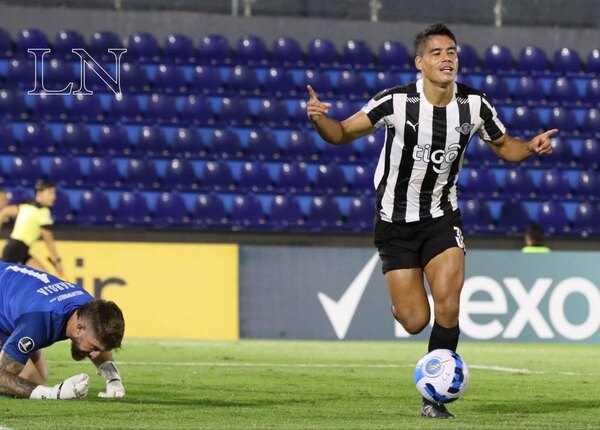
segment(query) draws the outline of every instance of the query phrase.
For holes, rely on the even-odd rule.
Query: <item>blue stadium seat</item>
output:
[[[46,35],[43,31],[33,28],[28,28],[21,30],[18,34],[16,42],[16,54],[26,56],[31,55],[26,51],[31,48],[49,48],[50,44]]]
[[[123,126],[106,124],[101,126],[98,133],[97,142],[97,147],[99,151],[113,155],[126,155],[131,153],[132,145],[129,140],[127,132]]]
[[[330,76],[327,72],[319,69],[311,70],[313,69],[306,69],[302,77],[302,83],[300,89],[302,93],[306,94],[306,85],[311,85],[311,86],[317,94],[317,96],[321,97],[329,95],[333,93],[333,87]]]
[[[359,40],[356,39],[352,40],[347,40],[343,45],[342,50],[341,63],[355,67],[366,67],[373,64],[373,55],[369,46],[364,40]]]
[[[540,80],[535,77],[529,76],[522,76],[517,80],[513,94],[514,101],[524,104],[532,105],[536,105],[543,101],[545,97],[544,89]]]
[[[374,164],[364,165],[358,164],[354,166],[351,180],[350,187],[353,192],[358,195],[370,195],[375,192],[374,185],[374,174],[375,168]]]
[[[218,192],[227,191],[231,191],[235,189],[236,185],[231,168],[227,163],[219,161],[210,161],[205,163],[202,169],[201,180],[201,186],[205,189]]]
[[[242,64],[256,65],[266,63],[268,59],[268,50],[266,44],[259,36],[249,35],[245,35],[238,40],[235,51],[234,60]]]
[[[581,151],[578,157],[578,163],[583,169],[596,170],[600,167],[600,149],[598,141],[594,139],[587,139],[582,143]]]
[[[577,86],[573,80],[565,77],[559,77],[553,81],[548,94],[548,101],[557,103],[564,106],[570,105],[574,105],[581,99]]]
[[[260,89],[255,69],[253,68],[241,65],[237,65],[232,69],[227,82],[227,88],[237,94],[259,94]]]
[[[61,121],[67,119],[67,110],[64,101],[64,96],[48,95],[47,93],[43,93],[38,96],[34,97],[34,105],[32,111],[32,116],[42,120],[53,121]]]
[[[522,234],[531,222],[528,212],[524,204],[518,200],[509,200],[502,203],[500,207],[500,211],[498,219],[498,230],[512,234]]]
[[[256,129],[258,130],[252,130],[248,135],[248,139],[246,143],[246,155],[251,159],[264,161],[280,159],[282,150],[277,141],[275,134],[270,130]]]
[[[581,171],[578,176],[576,185],[575,189],[576,195],[580,200],[589,201],[598,201],[600,198],[600,179],[596,171],[593,170],[589,171]]]
[[[471,169],[467,172],[467,176],[465,188],[461,190],[461,193],[472,198],[476,198],[481,199],[495,197],[498,193],[498,185],[496,181],[496,178],[492,170],[484,168],[478,169]]]
[[[346,228],[359,232],[371,231],[375,217],[375,206],[370,199],[362,197],[356,197],[351,200],[345,224]]]
[[[127,185],[141,190],[154,189],[159,188],[161,184],[160,180],[154,160],[149,158],[132,158],[127,160],[126,164],[125,179]]]
[[[110,99],[110,105],[107,113],[110,118],[117,122],[138,122],[142,120],[142,114],[138,99],[135,95],[127,94],[123,95],[116,95]]]
[[[205,154],[204,142],[201,134],[197,132],[195,128],[182,128],[177,129],[173,135],[170,144],[173,154],[180,159],[200,156]]]
[[[164,131],[163,129],[157,126],[144,126],[138,130],[136,142],[133,148],[137,153],[143,156],[148,156],[152,157],[168,155],[169,149]]]
[[[457,52],[459,60],[459,64],[462,71],[476,71],[481,67],[481,62],[478,54],[474,47],[470,45],[466,44],[459,44],[457,47]]]
[[[49,166],[49,177],[60,187],[78,187],[82,185],[83,181],[83,177],[80,165],[78,159],[69,155],[64,156],[55,156],[51,158]]]
[[[600,73],[600,49],[594,49],[592,50],[591,50],[587,57],[586,66],[586,71],[589,73],[595,74]]]
[[[187,85],[182,68],[176,65],[170,64],[160,64],[156,69],[156,73],[153,81],[154,89],[159,92],[164,92],[168,94],[179,93],[185,93],[187,90]]]
[[[79,86],[79,77],[74,71],[70,62],[65,60],[53,59],[44,63],[44,73],[43,77],[44,81],[44,88],[47,90],[61,91],[67,89],[70,83],[74,84],[70,87],[76,90]],[[38,78],[41,82],[41,77],[39,74]]]
[[[318,193],[325,194],[330,194],[334,195],[346,193],[348,192],[348,182],[341,167],[335,164],[322,164],[318,166],[316,173],[315,181],[313,185],[313,190]]]
[[[68,119],[72,121],[97,122],[102,120],[104,116],[99,97],[91,97],[80,94],[71,96],[71,105],[68,110]]]
[[[187,191],[195,190],[199,188],[199,179],[192,164],[188,159],[182,158],[177,158],[169,161],[166,166],[162,182],[165,188]]]
[[[359,155],[360,159],[370,162],[377,160],[380,154],[383,144],[383,139],[381,135],[377,134],[371,134],[356,141],[355,145],[359,150]]]
[[[395,41],[383,41],[379,47],[378,52],[378,65],[387,68],[407,68],[413,64],[413,59],[406,48],[401,42]]]
[[[0,89],[0,116],[9,120],[13,119],[16,120],[20,120],[27,119],[28,117],[27,109],[23,97],[17,90]]]
[[[145,197],[142,193],[135,191],[125,191],[120,194],[117,200],[117,207],[115,213],[114,220],[117,225],[143,225],[150,224],[151,218],[148,203]]]
[[[347,97],[365,99],[369,97],[369,90],[364,76],[361,72],[352,70],[344,70],[339,75],[336,83],[335,84],[335,91],[338,95]]]
[[[593,137],[600,134],[600,111],[596,108],[592,108],[585,111],[584,117],[582,122],[580,125],[580,130],[582,134],[587,137]]]
[[[353,163],[357,158],[357,151],[356,147],[354,143],[349,143],[342,145],[335,145],[324,143],[322,149],[319,154],[319,160],[322,162],[328,162],[332,161],[336,162]]]
[[[257,161],[247,161],[243,163],[240,174],[239,186],[238,189],[245,190],[249,192],[259,193],[270,192],[273,188],[273,182],[270,176],[269,171],[265,165]]]
[[[226,37],[222,35],[213,34],[211,35],[207,35],[202,38],[199,45],[199,58],[202,62],[206,62],[212,64],[222,64],[226,63],[230,60],[231,50],[229,43]]]
[[[600,104],[600,80],[595,78],[587,81],[582,99],[582,101],[588,103],[592,105],[596,105]]]
[[[0,124],[0,154],[11,154],[16,152],[18,148],[17,142],[14,134],[14,130],[12,124],[8,123]]]
[[[108,196],[103,191],[97,190],[84,190],[81,194],[79,200],[78,208],[76,212],[75,219],[77,223],[86,225],[93,224],[110,224],[113,220],[112,210]]]
[[[536,188],[531,173],[527,170],[514,168],[507,171],[504,177],[504,181],[502,185],[502,192],[507,198],[530,199],[536,196]]]
[[[32,187],[36,181],[43,177],[43,173],[38,158],[29,156],[23,157],[19,156],[15,156],[10,159],[7,174],[8,177],[7,182],[15,185],[19,185],[25,187]]]
[[[353,115],[359,110],[356,105],[352,102],[348,100],[335,100],[332,104],[328,112],[328,116],[332,118],[337,119],[341,121],[346,119]]]
[[[527,46],[522,49],[519,54],[518,65],[519,70],[523,72],[542,74],[550,69],[550,63],[545,51],[541,48],[536,46]]]
[[[304,59],[304,55],[300,43],[295,39],[288,37],[279,37],[273,42],[271,50],[270,61],[271,63],[284,66],[295,66],[302,65]]]
[[[489,73],[508,72],[514,69],[514,60],[510,49],[504,46],[496,45],[492,45],[485,50],[483,60],[483,68],[485,72]]]
[[[327,196],[316,196],[311,199],[308,212],[307,225],[311,230],[318,231],[323,231],[340,230],[343,226],[342,216],[338,202],[333,197]]]
[[[296,131],[292,131],[286,135],[285,141],[283,145],[283,152],[288,159],[296,161],[300,160],[301,161],[316,160],[318,157],[318,149],[312,133]]]
[[[271,67],[265,74],[264,78],[260,85],[264,93],[279,96],[290,96],[296,94],[296,87],[291,73],[287,69]],[[304,87],[303,89],[302,88],[304,94]]]
[[[125,92],[146,92],[150,91],[151,84],[146,67],[142,65],[134,63],[123,63],[121,66],[121,72],[120,76],[121,84],[121,90]],[[97,88],[105,88],[101,82],[97,82]]]
[[[198,65],[194,67],[192,74],[190,86],[192,91],[207,94],[223,93],[225,84],[219,71],[218,67],[211,65]]]
[[[163,58],[175,63],[180,63],[184,64],[193,62],[195,60],[196,54],[193,42],[190,38],[182,34],[170,34],[166,36],[163,45]]]
[[[583,236],[587,236],[600,233],[600,214],[597,206],[588,202],[582,202],[577,207],[575,213],[573,224],[572,232]]]
[[[316,66],[332,66],[338,62],[338,57],[337,50],[333,42],[327,39],[317,38],[310,41],[308,45],[306,59],[307,63]]]
[[[147,122],[161,124],[173,124],[179,122],[179,116],[176,105],[176,97],[164,94],[152,94],[149,98],[143,113],[144,118]]]
[[[18,88],[32,90],[34,86],[35,67],[34,62],[27,58],[12,58],[8,63],[5,81],[8,87]],[[37,81],[37,90],[41,92],[41,81]]]
[[[233,97],[225,97],[220,100],[220,104],[218,108],[218,117],[221,124],[232,126],[248,126],[252,124],[252,116],[247,98]]]
[[[245,195],[238,195],[234,197],[230,217],[230,221],[234,230],[242,229],[245,230],[260,229],[265,227],[266,221],[266,216],[259,199],[255,196],[251,194]]]
[[[256,117],[257,122],[265,127],[276,128],[286,128],[290,126],[290,114],[288,110],[287,105],[284,101],[274,98],[263,98],[260,102],[258,111]]]
[[[79,155],[95,153],[96,147],[91,137],[89,129],[86,125],[77,123],[68,123],[63,126],[60,136],[61,147],[65,152]]]
[[[548,121],[545,128],[557,128],[563,136],[565,135],[572,134],[578,131],[578,125],[576,117],[572,110],[562,107],[555,107],[550,110]]]
[[[526,134],[536,134],[542,131],[542,124],[537,111],[524,106],[518,106],[514,111],[510,124],[511,129]]]
[[[193,219],[194,225],[205,228],[225,228],[229,223],[228,216],[223,201],[218,195],[210,194],[201,194],[196,197],[194,202]]]
[[[137,32],[130,35],[127,40],[127,56],[134,59],[134,61],[148,61],[157,60],[160,55],[160,51],[158,43],[154,35],[146,32]]]
[[[568,48],[563,48],[559,49],[554,52],[552,70],[559,73],[579,73],[582,69],[582,62],[578,52],[576,50]]]
[[[546,232],[550,235],[558,235],[568,233],[570,228],[569,222],[565,208],[561,203],[553,201],[542,202],[538,209],[537,216],[537,223],[541,225],[545,232]]]
[[[275,187],[278,191],[286,193],[290,192],[293,193],[302,193],[311,191],[310,184],[306,167],[304,163],[297,163],[282,163],[278,170]]]
[[[307,103],[305,99],[301,98],[301,99],[292,100],[288,105],[292,122],[294,123],[297,129],[302,130],[315,130],[308,118],[306,109]]]
[[[461,212],[463,223],[463,229],[468,234],[484,234],[493,232],[495,228],[494,220],[491,214],[491,211],[486,201],[482,199],[469,199],[464,202]]]
[[[25,190],[19,187],[11,189],[7,192],[10,204],[18,204],[29,201],[33,198],[32,194],[29,190]]]
[[[120,173],[115,159],[110,157],[94,157],[89,160],[89,163],[85,177],[85,184],[89,187],[97,187],[105,189],[117,189],[123,187],[123,179]]]
[[[8,58],[13,55],[14,47],[9,33],[4,29],[0,27],[0,58]]]
[[[546,199],[566,199],[572,197],[572,191],[568,176],[564,171],[554,168],[543,171],[541,176],[538,191],[538,197]]]
[[[268,226],[275,230],[297,230],[303,228],[305,221],[299,202],[294,195],[286,195],[282,194],[274,196],[271,202],[268,219]]]
[[[507,83],[503,77],[491,74],[487,74],[482,80],[480,90],[486,94],[494,103],[498,103],[507,102],[510,98],[510,92]]]
[[[50,154],[56,152],[56,144],[54,141],[50,128],[40,123],[27,123],[24,128],[24,132],[20,142],[20,147],[26,149],[31,153],[40,154]]]
[[[116,33],[109,31],[98,31],[93,34],[90,45],[90,52],[93,57],[97,59],[110,59],[114,61],[114,55],[108,52],[108,49],[118,49],[123,48],[123,43]]]
[[[209,156],[217,160],[228,159],[241,159],[244,155],[243,148],[241,144],[241,141],[237,132],[231,129],[214,129],[207,143],[207,151]]]
[[[202,126],[211,125],[215,123],[212,105],[206,98],[192,94],[184,98],[179,113],[179,118],[180,122]]]
[[[486,166],[503,164],[501,159],[495,154],[489,144],[478,137],[475,137],[470,143],[468,147],[465,159],[465,162],[471,165],[477,165]]]
[[[371,86],[370,91],[373,93],[377,93],[385,89],[391,88],[399,85],[402,83],[400,73],[387,70],[385,71],[381,71],[376,73],[375,78]]]
[[[56,193],[56,199],[52,208],[52,216],[55,222],[59,224],[71,223],[73,221],[74,217],[72,205],[69,196],[64,192],[59,189]]]
[[[157,198],[152,220],[155,226],[162,227],[184,227],[190,225],[190,218],[183,197],[179,194],[171,192],[163,192]]]

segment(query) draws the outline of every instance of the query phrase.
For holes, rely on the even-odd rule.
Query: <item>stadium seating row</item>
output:
[[[411,68],[413,61],[405,45],[397,41],[382,42],[375,53],[364,40],[349,40],[344,43],[340,53],[332,41],[321,38],[312,40],[304,51],[298,41],[289,37],[279,37],[269,48],[263,39],[257,36],[248,35],[240,38],[233,49],[226,37],[217,34],[203,36],[197,47],[191,38],[181,34],[172,34],[167,36],[161,46],[155,36],[149,33],[137,32],[129,35],[124,43],[116,33],[108,31],[95,32],[88,46],[82,35],[75,31],[59,31],[51,44],[46,34],[36,28],[22,29],[14,42],[6,30],[0,29],[0,56],[27,55],[27,48],[50,48],[63,57],[73,56],[72,48],[87,48],[92,55],[107,57],[109,48],[127,48],[127,56],[133,61],[151,62],[166,61],[185,63],[203,62],[222,63],[238,62],[243,63],[297,65],[301,64],[324,65],[342,64],[357,67],[390,67]],[[461,44],[459,54],[463,68],[505,72],[519,70],[525,73],[579,73],[583,71],[594,73],[600,72],[600,50],[593,50],[587,55],[585,65],[578,51],[566,47],[554,51],[551,60],[543,49],[533,46],[524,47],[515,57],[509,48],[498,45],[488,47],[481,58],[473,47]]]

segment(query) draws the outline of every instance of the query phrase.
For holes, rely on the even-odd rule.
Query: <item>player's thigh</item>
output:
[[[464,284],[465,270],[465,255],[463,249],[456,247],[451,247],[432,258],[425,267],[425,271],[435,304],[450,301],[455,302],[459,301],[460,293]]]

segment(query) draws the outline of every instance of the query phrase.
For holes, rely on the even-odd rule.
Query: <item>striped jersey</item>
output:
[[[407,223],[440,217],[458,209],[457,192],[457,181],[468,143],[476,132],[484,141],[493,141],[505,134],[505,127],[498,118],[495,110],[483,93],[459,83],[455,83],[454,97],[446,107],[433,106],[423,94],[423,81],[419,80],[408,85],[384,90],[371,99],[362,109],[375,127],[386,126],[385,140],[374,176],[374,183],[377,195],[377,212],[383,221],[398,223]]]

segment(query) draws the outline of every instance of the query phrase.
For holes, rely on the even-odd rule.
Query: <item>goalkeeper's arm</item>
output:
[[[119,373],[110,351],[105,351],[100,353],[96,356],[92,355],[90,357],[91,359],[97,367],[97,372],[106,380],[106,391],[99,392],[98,397],[105,398],[117,398],[125,396],[125,391],[120,374]]]
[[[26,379],[19,376],[25,366],[3,351],[0,354],[0,392],[4,395],[21,398],[40,399],[72,399],[86,397],[89,386],[89,377],[84,374],[74,376],[52,387],[42,385],[38,385]]]

